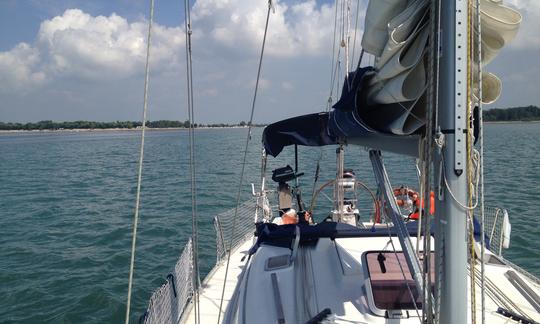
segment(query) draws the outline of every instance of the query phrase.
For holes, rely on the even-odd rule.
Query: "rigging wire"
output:
[[[354,62],[356,45],[358,26],[359,17],[360,7],[360,1],[358,1],[356,7],[356,14],[355,23],[353,40],[352,59]],[[362,54],[361,54],[358,65],[360,65],[361,61]]]
[[[428,60],[428,82],[426,91],[427,95],[428,107],[425,120],[426,126],[423,144],[423,165],[422,190],[421,195],[426,201],[427,210],[431,210],[431,199],[429,199],[431,191],[431,183],[432,175],[431,170],[433,159],[434,141],[433,137],[435,133],[435,120],[434,116],[438,107],[438,63],[436,54],[439,40],[438,35],[437,24],[440,21],[436,15],[438,2],[434,0],[430,4],[429,10],[430,22],[430,30]],[[429,323],[433,323],[435,314],[433,312],[434,306],[430,297],[432,284],[431,281],[431,217],[425,215],[425,210],[420,207],[420,216],[424,233],[424,242],[423,246],[424,254],[424,270],[425,268],[424,280],[425,284],[422,291],[423,301],[423,319]]]
[[[315,198],[316,193],[316,189],[319,178],[320,172],[320,163],[322,159],[323,153],[322,147],[320,148],[319,149],[319,155],[317,160],[316,167],[313,184],[311,198],[311,207],[313,204],[313,202]],[[311,213],[312,211],[310,208],[309,212]]]
[[[439,125],[438,114],[439,83],[438,79],[440,66],[440,36],[439,32],[441,29],[441,5],[440,0],[432,0],[430,7],[430,11],[432,15],[433,22],[431,26],[433,40],[430,55],[430,59],[433,63],[434,75],[437,81],[434,85],[434,95],[433,102],[435,106],[432,112],[433,124],[435,128]],[[444,246],[445,242],[444,235],[441,235],[441,237],[438,241],[439,246],[436,250],[440,251],[436,255],[437,260],[436,269],[438,269],[435,281],[436,288],[435,289],[437,293],[435,299],[435,317],[434,319],[435,323],[439,323],[441,291],[442,289],[442,280],[444,268],[443,266],[444,258]],[[430,136],[435,136],[433,144],[432,150],[437,149],[442,151],[443,139],[439,138],[435,133]]]
[[[147,118],[148,98],[149,72],[149,63],[151,43],[151,35],[154,12],[154,0],[150,0],[150,15],[148,27],[147,40],[145,71],[144,91],[142,123],[139,162],[138,163],[138,172],[136,192],[136,200],[133,224],[132,241],[130,265],[126,309],[125,323],[128,324],[129,322],[130,311],[133,282],[134,268],[136,248],[137,228],[139,215],[140,197],[142,177],[144,154],[144,149],[146,125]]]
[[[345,77],[347,84],[348,89],[350,90],[351,84],[350,85],[349,74],[350,62],[349,55],[350,47],[349,49],[350,43],[350,20],[351,8],[351,4],[350,0],[347,0],[347,3],[343,5],[346,7],[346,11],[344,13],[345,16],[343,17],[344,21],[346,18],[346,32],[344,41],[343,45],[345,49],[344,51],[345,57]]]
[[[250,116],[248,126],[248,132],[246,138],[242,165],[237,193],[236,204],[233,221],[233,224],[231,232],[231,237],[233,237],[236,229],[236,224],[239,204],[240,206],[241,191],[244,176],[248,150],[251,137],[251,133],[253,118],[255,110],[256,102],[263,59],[269,23],[270,13],[273,8],[272,0],[268,0],[268,7],[263,38],[261,51],[259,59],[257,76],[251,108]],[[227,253],[227,258],[222,290],[220,301],[217,323],[220,323],[224,297],[230,262],[233,240],[230,240],[229,247]]]
[[[414,306],[417,316],[421,324],[425,323],[420,315],[416,300],[412,291],[412,289],[410,285],[409,280],[406,275],[404,269],[400,260],[398,256],[398,253],[394,244],[392,236],[390,230],[389,224],[391,220],[388,217],[388,216],[385,211],[385,218],[387,218],[386,223],[387,232],[389,237],[389,242],[391,245],[402,275],[412,302]],[[423,301],[422,306],[424,309],[424,303]],[[425,256],[425,252],[424,250],[424,254]]]
[[[480,222],[481,252],[480,288],[481,294],[481,323],[485,324],[485,265],[484,261],[485,257],[485,221],[484,198],[484,163],[483,158],[484,156],[483,151],[484,147],[483,142],[484,138],[483,131],[483,112],[482,101],[481,99],[483,95],[482,82],[482,45],[481,47],[482,40],[481,36],[482,34],[481,21],[480,0],[476,0],[476,27],[478,31],[476,43],[477,45],[476,51],[478,66],[478,107],[479,129],[478,135],[479,137],[479,151],[480,193],[480,211],[481,215]]]
[[[420,201],[424,201],[424,191],[423,187],[426,180],[424,179],[425,175],[420,169],[421,165],[423,169],[423,155],[424,151],[423,149],[423,145],[425,145],[425,141],[420,138],[420,146],[422,149],[419,150],[419,157],[415,164],[416,168],[419,185]],[[419,246],[422,234],[422,221],[424,212],[423,210],[419,210],[418,226],[417,235],[416,247],[416,251],[419,257],[420,246]]]
[[[336,70],[335,71],[334,63],[336,54],[336,50],[337,20],[338,4],[338,0],[336,0],[334,6],[335,4],[334,23],[333,39],[332,44],[332,54],[330,76],[330,92],[327,105],[327,111],[329,111],[332,103],[332,98],[334,86]],[[339,57],[339,52],[338,55]]]
[[[195,162],[194,127],[194,106],[193,83],[192,58],[192,33],[191,24],[190,5],[189,0],[184,0],[185,18],[184,23],[185,27],[186,59],[187,96],[187,104],[189,128],[188,130],[189,138],[190,177],[191,183],[191,197],[192,219],[192,223],[193,275],[193,303],[195,314],[195,323],[200,323],[199,283],[200,278],[199,271],[198,244],[198,226],[196,192]]]
[[[335,87],[336,81],[339,77],[340,62],[339,57],[336,63],[334,68],[333,66],[333,73],[330,86],[330,92],[327,104],[326,111],[328,112],[332,106],[333,98],[334,88],[338,89],[339,87],[339,81],[337,81],[338,85],[336,86]],[[338,57],[341,53],[341,48],[339,48],[338,53]],[[338,91],[337,89],[336,92]]]

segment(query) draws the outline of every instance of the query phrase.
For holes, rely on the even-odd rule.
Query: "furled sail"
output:
[[[263,140],[267,153],[276,157],[285,146],[295,144],[299,145],[316,146],[348,142],[354,142],[368,146],[381,145],[377,148],[405,154],[416,154],[409,148],[416,145],[417,134],[424,125],[427,108],[426,91],[428,85],[426,55],[430,35],[429,20],[429,0],[370,0],[367,10],[362,43],[364,51],[375,56],[374,66],[359,68],[355,71],[349,72],[343,86],[341,97],[330,112],[296,117],[270,125],[265,129]],[[482,85],[482,103],[487,104],[493,103],[499,98],[502,88],[502,81],[494,73],[482,72],[481,83],[477,80],[479,73],[475,72],[493,60],[504,46],[515,38],[522,19],[520,13],[504,4],[502,0],[480,0],[481,58],[475,57],[472,65],[473,85],[472,94],[476,101],[480,102],[478,84]],[[478,37],[473,38],[477,43]],[[480,46],[475,43],[474,48]]]
[[[482,54],[481,63],[475,62],[475,71],[477,71],[479,63],[485,66],[491,62],[498,54],[503,47],[514,39],[519,29],[522,19],[521,14],[516,10],[504,5],[502,0],[482,0],[480,3],[481,19],[481,52]],[[486,104],[490,104],[496,101],[500,96],[502,89],[502,82],[497,76],[491,73],[484,72],[482,76],[482,102]],[[478,89],[474,88],[473,93],[475,98],[479,98]],[[479,32],[475,30],[476,36]]]
[[[424,96],[427,88],[427,80],[425,56],[429,36],[428,19],[428,0],[410,0],[406,2],[398,0],[371,0],[367,10],[362,44],[366,52],[375,56],[374,73],[368,85],[362,90],[367,92],[367,100],[364,107],[356,107],[365,111],[359,115],[364,115],[373,122],[365,121],[380,131],[401,135],[413,134],[424,125],[425,100]],[[481,34],[482,63],[474,62],[474,68],[477,72],[480,64],[485,65],[492,61],[503,47],[515,38],[522,18],[519,12],[507,6],[500,0],[480,0],[481,16]],[[481,101],[485,104],[493,103],[499,98],[502,88],[501,80],[494,74],[486,72],[482,76],[482,96]],[[475,88],[472,93],[478,98],[479,89]]]
[[[362,46],[365,51],[376,56],[380,56],[388,39],[387,30],[388,21],[397,15],[407,7],[407,0],[378,0],[376,1],[370,1],[367,9],[365,21],[364,36],[362,40]]]

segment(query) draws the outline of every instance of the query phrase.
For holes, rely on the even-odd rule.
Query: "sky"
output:
[[[88,120],[102,121],[123,120],[140,120],[142,113],[147,24],[150,0],[0,0],[0,121],[13,122]],[[267,8],[267,0],[199,0],[191,3],[193,30],[193,56],[195,121],[201,123],[238,122],[249,118]],[[275,11],[270,16],[269,31],[254,121],[263,123],[324,110],[330,93],[334,3],[329,1],[274,0]],[[185,59],[184,0],[155,0],[155,12],[150,59],[150,74],[148,119],[153,120],[164,119],[187,120]],[[508,107],[540,104],[540,64],[536,63],[540,53],[540,0],[504,0],[519,10],[524,17],[519,34],[486,69],[503,79],[502,97],[491,107]],[[359,0],[360,16],[357,32],[359,45],[367,0]],[[354,7],[350,30],[354,29]]]

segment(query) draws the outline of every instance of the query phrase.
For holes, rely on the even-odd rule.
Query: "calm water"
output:
[[[139,135],[134,132],[89,132],[83,133],[0,134],[0,323],[118,323],[122,321],[125,309],[135,191]],[[144,311],[151,292],[159,286],[174,263],[190,233],[190,188],[188,171],[187,136],[186,131],[153,131],[148,133],[143,181],[140,222],[134,287],[133,320]],[[538,225],[540,205],[540,124],[498,124],[486,126],[486,205],[506,207],[509,211],[513,227],[511,248],[505,252],[506,257],[540,276],[540,229]],[[241,160],[241,151],[246,133],[245,129],[197,130],[197,147],[198,199],[200,218],[202,271],[206,273],[215,261],[212,219],[215,214],[233,207]],[[334,148],[310,149],[300,148],[300,159],[306,175],[301,181],[307,191],[311,190],[315,161],[321,151],[323,171],[321,179],[330,179],[334,173]],[[416,182],[411,160],[388,155],[386,160],[394,185]],[[373,184],[370,164],[366,152],[362,148],[352,147],[347,150],[347,166],[355,168],[357,175],[368,183]],[[255,129],[247,166],[247,183],[259,180],[261,129]],[[279,159],[270,161],[269,169],[293,163],[291,152],[285,152]]]

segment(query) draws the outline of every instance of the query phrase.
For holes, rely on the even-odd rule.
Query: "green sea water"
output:
[[[108,132],[0,134],[0,323],[118,323],[123,321],[126,300],[138,154],[139,134],[131,131]],[[187,131],[149,131],[147,137],[132,308],[134,322],[144,311],[152,291],[161,285],[191,233],[191,204],[187,139]],[[522,124],[486,124],[485,158],[486,205],[508,208],[513,228],[511,247],[503,253],[510,260],[540,276],[540,196],[540,124],[526,123]],[[215,263],[215,237],[212,220],[215,215],[234,206],[239,179],[246,129],[202,129],[196,131],[196,167],[197,177],[201,267],[204,275]],[[300,180],[306,191],[311,192],[316,161],[321,153],[321,180],[330,179],[335,175],[335,160],[334,147],[322,148],[300,148],[300,167],[307,174]],[[385,159],[393,185],[416,184],[413,159],[387,154]],[[243,190],[245,200],[249,197],[251,181],[257,183],[260,176],[260,142],[262,129],[253,129]],[[373,187],[374,182],[367,152],[360,147],[347,147],[346,166],[355,169],[358,177]],[[292,149],[269,161],[268,170],[293,163]]]

